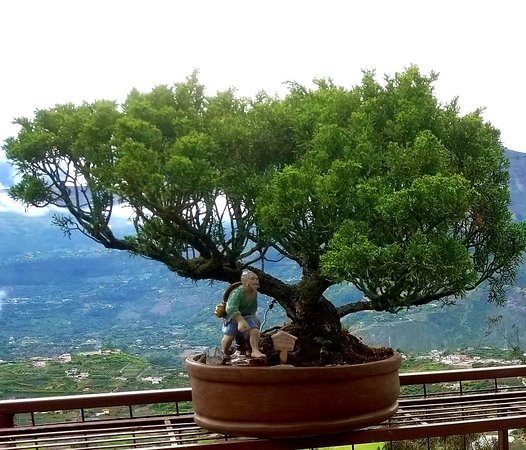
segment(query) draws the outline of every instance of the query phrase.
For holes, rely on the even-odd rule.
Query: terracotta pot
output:
[[[398,407],[400,354],[385,360],[357,365],[299,368],[288,366],[262,367],[241,367],[208,365],[197,362],[197,356],[186,359],[187,369],[191,379],[192,397],[196,423],[207,430],[233,435],[261,437],[298,437],[343,432],[379,423],[394,415]]]

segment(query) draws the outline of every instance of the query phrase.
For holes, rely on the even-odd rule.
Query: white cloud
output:
[[[0,183],[0,213],[16,213],[31,216],[43,216],[52,213],[67,215],[69,214],[67,210],[63,208],[59,208],[54,206],[50,206],[42,208],[32,207],[26,207],[21,203],[12,199],[8,194],[7,188]],[[121,225],[125,223],[131,223],[133,212],[130,207],[123,205],[115,205],[112,210],[112,225]]]
[[[45,215],[49,213],[49,208],[24,207],[21,203],[14,200],[10,197],[7,192],[7,188],[0,184],[0,213],[15,213],[27,215],[32,216],[41,216]]]
[[[119,228],[119,229],[123,227],[127,230],[125,234],[131,232],[132,223],[134,214],[132,208],[128,206],[118,204],[113,206],[111,218],[110,225],[115,233],[115,228]]]

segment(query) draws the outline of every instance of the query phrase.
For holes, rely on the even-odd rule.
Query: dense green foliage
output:
[[[29,205],[43,206],[51,204],[67,209],[69,216],[56,216],[55,221],[67,233],[78,229],[106,247],[125,250],[160,261],[182,277],[236,282],[243,268],[249,266],[260,276],[262,292],[277,299],[291,319],[304,325],[314,334],[335,335],[341,317],[360,310],[395,311],[404,307],[459,297],[485,282],[490,282],[490,300],[503,301],[503,288],[512,281],[526,245],[525,224],[512,222],[509,210],[507,160],[496,129],[482,119],[481,110],[462,116],[455,100],[442,106],[433,94],[434,73],[425,77],[414,66],[379,83],[372,72],[365,72],[361,84],[350,89],[334,85],[330,80],[317,80],[313,89],[291,83],[288,95],[282,99],[260,93],[253,99],[236,97],[233,90],[207,97],[195,74],[173,87],[159,86],[148,93],[131,92],[122,107],[106,100],[80,106],[62,105],[36,112],[34,119],[19,118],[20,133],[6,142],[6,153],[24,177],[10,192],[13,197]],[[322,296],[328,287],[346,279],[364,293],[364,300],[335,308]],[[266,258],[286,257],[301,266],[302,278],[294,285],[265,271]],[[115,236],[110,223],[115,202],[130,206],[135,232],[127,236]]]

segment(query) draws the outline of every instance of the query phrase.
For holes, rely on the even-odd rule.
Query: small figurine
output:
[[[226,303],[226,313],[222,329],[224,336],[221,343],[221,347],[224,353],[228,355],[230,347],[237,336],[241,336],[249,340],[251,351],[250,356],[254,358],[263,358],[267,356],[259,350],[260,331],[259,330],[260,322],[256,315],[257,307],[257,291],[259,288],[259,280],[257,275],[253,272],[249,270],[243,270],[241,277],[241,285],[232,291]]]

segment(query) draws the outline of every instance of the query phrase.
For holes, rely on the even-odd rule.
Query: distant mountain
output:
[[[1,186],[10,187],[12,184],[12,166],[7,163],[4,163],[0,162],[0,188]]]
[[[161,264],[121,252],[107,250],[79,233],[73,235],[71,239],[64,237],[59,229],[50,224],[50,214],[36,217],[0,210],[0,360],[114,346],[130,352],[163,360],[174,360],[191,348],[218,344],[221,337],[220,322],[212,312],[225,287],[224,283],[195,283],[178,277]],[[485,345],[506,346],[504,335],[512,342],[518,338],[524,347],[526,340],[522,325],[526,320],[526,271],[523,265],[519,274],[518,286],[510,291],[508,307],[499,309],[487,304],[485,292],[481,289],[454,306],[444,307],[435,304],[394,315],[368,312],[348,316],[343,322],[367,342],[412,351]],[[511,184],[512,212],[518,220],[526,220],[526,154],[509,151]],[[262,318],[267,314],[265,328],[284,322],[285,316],[280,306],[268,311],[266,306],[270,299],[262,297],[260,314]],[[360,299],[360,293],[347,286],[332,286],[327,295],[338,305],[350,298]],[[287,279],[295,279],[298,270],[291,264],[283,261],[271,268],[275,273]],[[488,315],[503,314],[502,325],[490,336],[485,335]],[[8,185],[10,173],[5,164],[0,164],[0,184]]]
[[[510,191],[512,199],[511,209],[517,220],[526,220],[526,153],[510,151],[505,152],[510,162],[509,170],[510,178]]]

